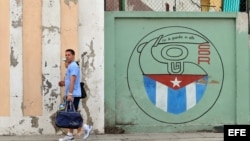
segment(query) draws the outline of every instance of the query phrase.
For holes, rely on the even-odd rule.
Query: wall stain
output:
[[[208,83],[215,84],[219,84],[219,81],[214,80],[210,80],[212,81]]]
[[[11,66],[16,67],[18,64],[19,63],[17,57],[15,59],[13,47],[11,47],[10,61]]]
[[[49,45],[51,41],[51,40],[50,38],[47,42]]]
[[[82,72],[81,77],[82,75],[81,81],[82,79],[85,84],[84,87],[86,91],[86,93],[89,93],[89,89],[87,85],[86,80],[85,80],[87,76],[87,71],[86,71],[89,65],[88,66],[88,61],[85,62],[84,60],[84,56],[86,56],[87,52],[83,52],[81,55],[81,60],[80,60],[82,68],[81,66],[81,74]]]
[[[55,123],[56,113],[57,112],[53,113],[50,117],[52,126],[54,127],[56,133],[57,133],[62,129],[58,127],[57,127]]]
[[[24,115],[24,110],[26,107],[25,108],[23,101],[21,104],[22,115]]]
[[[42,136],[42,133],[44,129],[43,128],[39,128],[38,131]]]
[[[88,98],[89,97],[82,99],[82,106],[86,113],[87,118],[85,123],[89,125],[93,125],[93,121],[92,117],[90,113],[90,111],[86,103]]]
[[[37,127],[39,127],[39,123],[38,122],[39,118],[37,117],[31,116],[31,127],[39,128]]]
[[[86,113],[87,119],[86,118],[86,123],[90,125],[93,125],[93,120],[89,109],[86,103],[88,99],[88,95],[91,95],[91,92],[89,88],[87,83],[86,82],[86,78],[91,75],[94,69],[95,71],[94,63],[95,59],[94,59],[96,55],[94,49],[94,44],[92,39],[90,43],[90,44],[86,46],[88,46],[90,50],[90,53],[84,52],[81,55],[81,65],[82,79],[85,83],[87,85],[84,85],[87,94],[87,98],[84,98],[82,101],[82,106]]]

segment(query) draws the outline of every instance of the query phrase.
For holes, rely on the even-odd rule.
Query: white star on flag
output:
[[[174,81],[170,81],[173,83],[173,87],[177,86],[180,87],[179,83],[180,84],[182,81],[178,81],[177,77],[176,76]]]

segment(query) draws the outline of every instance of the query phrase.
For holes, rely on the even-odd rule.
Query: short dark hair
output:
[[[75,55],[75,51],[72,49],[66,49],[65,53],[66,52],[69,52],[73,55]]]

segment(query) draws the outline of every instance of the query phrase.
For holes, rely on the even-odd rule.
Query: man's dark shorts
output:
[[[74,97],[73,103],[76,110],[77,111],[79,106],[79,102],[81,98],[79,97]]]

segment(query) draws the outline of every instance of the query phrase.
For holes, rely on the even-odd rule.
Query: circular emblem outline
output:
[[[219,97],[223,86],[224,76],[224,72],[223,63],[220,55],[218,51],[211,41],[202,34],[196,30],[192,29],[188,27],[178,26],[170,26],[159,28],[149,33],[142,38],[141,39],[134,48],[128,61],[127,74],[128,77],[127,82],[129,89],[131,95],[137,105],[145,114],[154,119],[160,122],[177,124],[190,122],[198,119],[208,112],[215,104]],[[166,41],[167,43],[167,38],[171,38],[174,39],[175,37],[177,42],[180,42],[177,35],[181,35],[180,32],[184,35],[187,34],[191,35],[195,35],[206,41],[211,45],[212,50],[213,54],[217,54],[217,62],[216,67],[219,61],[220,69],[222,74],[220,79],[221,81],[220,86],[217,86],[216,89],[219,92],[213,96],[212,100],[205,96],[210,102],[204,104],[200,104],[198,109],[197,106],[181,114],[174,115],[170,113],[166,112],[157,112],[158,109],[152,108],[148,110],[149,101],[145,101],[145,96],[143,97],[141,93],[147,93],[139,89],[143,87],[138,87],[138,83],[141,81],[142,77],[133,77],[137,74],[145,74],[140,63],[142,56],[139,52],[143,49],[149,44],[151,43],[151,46],[155,46],[156,42]],[[211,70],[206,71],[207,68],[201,65],[201,69],[205,71],[209,76],[211,71]],[[208,81],[208,90],[205,92],[211,93],[211,89],[215,87],[210,85]],[[140,64],[139,69],[135,68],[136,64]],[[173,35],[176,34],[176,36],[167,36],[169,35]],[[157,38],[161,36],[161,39]],[[184,39],[182,43],[186,41]],[[181,46],[178,43],[177,46]],[[202,109],[202,112],[198,112],[201,110]],[[196,64],[198,63],[190,62]],[[203,106],[204,108],[199,108]],[[192,38],[191,36],[188,38]],[[163,37],[165,38],[164,41]],[[194,114],[194,116],[191,115]],[[209,94],[204,94],[207,95]]]

